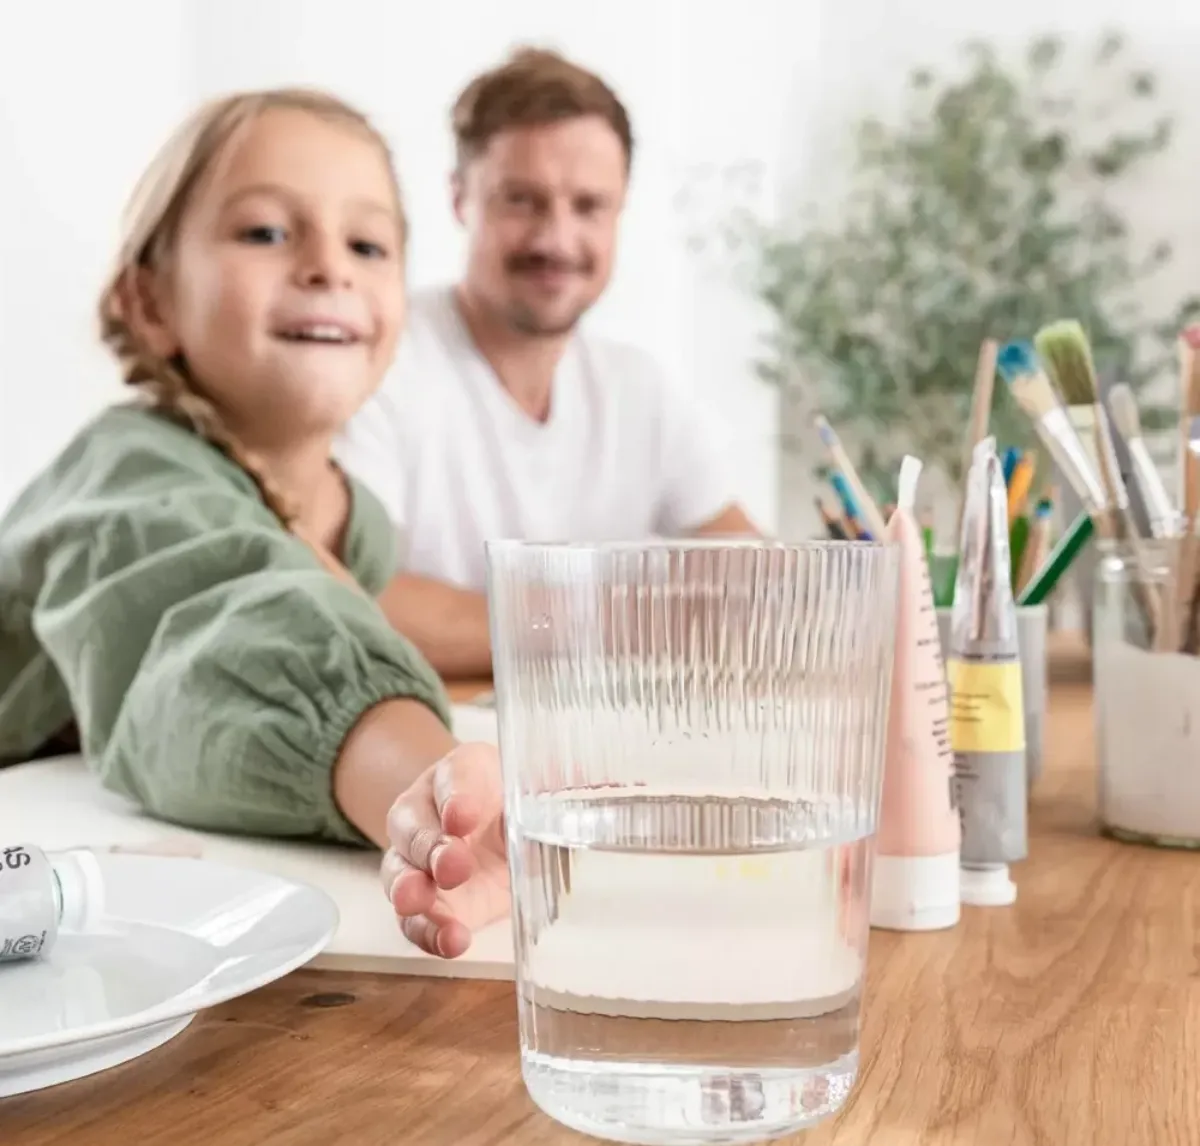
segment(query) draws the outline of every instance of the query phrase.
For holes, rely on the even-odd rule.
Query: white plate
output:
[[[327,944],[338,926],[338,911],[330,897],[321,891],[267,874],[193,859],[122,855],[97,855],[105,887],[103,914],[86,934],[61,934],[48,956],[35,961],[0,964],[0,1098],[87,1076],[147,1052],[180,1032],[196,1013],[266,985],[308,962]]]

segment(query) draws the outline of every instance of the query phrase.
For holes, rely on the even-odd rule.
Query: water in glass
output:
[[[564,1124],[609,1140],[654,1144],[759,1142],[809,1125],[840,1109],[856,1079],[860,1001],[867,940],[871,845],[879,797],[894,628],[896,554],[884,545],[663,545],[646,546],[491,546],[489,559],[496,688],[508,821],[522,1068],[533,1101]]]

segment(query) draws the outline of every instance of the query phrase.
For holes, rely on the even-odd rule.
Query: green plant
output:
[[[1090,334],[1098,369],[1141,390],[1172,362],[1171,339],[1200,309],[1200,298],[1186,298],[1171,315],[1147,315],[1143,287],[1173,256],[1167,241],[1140,250],[1115,195],[1171,143],[1173,120],[1159,109],[1156,76],[1127,63],[1124,39],[1110,33],[1081,54],[1056,37],[1039,37],[1014,61],[983,41],[965,45],[962,73],[945,77],[925,67],[912,72],[898,119],[868,118],[856,126],[847,192],[825,208],[800,211],[777,227],[746,220],[735,231],[741,255],[749,254],[754,289],[776,319],[767,357],[759,366],[762,378],[821,407],[855,449],[865,480],[887,497],[901,453],[910,448],[960,481],[962,443],[978,349],[983,338],[1028,338],[1047,320],[1076,317]],[[1007,394],[996,395],[992,424],[1002,444],[1029,442],[1029,426]],[[1143,422],[1150,431],[1170,423],[1171,411],[1143,403]]]

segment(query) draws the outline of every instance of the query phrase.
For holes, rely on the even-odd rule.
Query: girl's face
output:
[[[219,407],[232,429],[250,443],[282,445],[298,437],[335,433],[375,390],[392,359],[404,315],[403,226],[388,162],[377,143],[347,126],[303,111],[274,109],[259,115],[218,155],[189,200],[167,263],[142,290],[151,349],[166,358],[181,354],[199,390]]]

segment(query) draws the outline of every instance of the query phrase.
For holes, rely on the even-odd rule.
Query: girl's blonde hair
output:
[[[118,358],[125,383],[140,389],[156,408],[180,419],[242,467],[255,482],[264,501],[286,527],[296,533],[297,510],[290,497],[274,481],[259,458],[242,446],[224,425],[216,407],[192,385],[183,364],[155,356],[137,339],[127,317],[126,294],[140,269],[160,267],[171,253],[184,211],[199,180],[233,140],[264,112],[277,109],[302,111],[345,126],[375,141],[385,156],[394,183],[401,224],[405,225],[400,191],[387,142],[364,115],[331,94],[301,87],[233,94],[203,105],[168,139],[138,183],[126,208],[116,263],[104,287],[99,303],[100,337]],[[317,547],[319,556],[328,564],[334,558]]]

